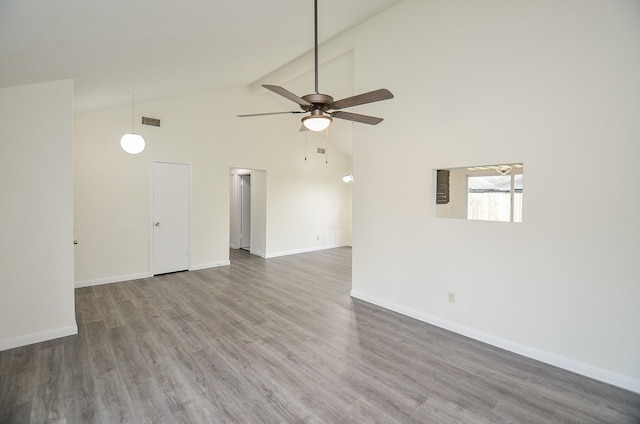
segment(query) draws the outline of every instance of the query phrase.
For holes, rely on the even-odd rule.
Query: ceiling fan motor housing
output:
[[[300,106],[305,110],[309,111],[316,110],[325,110],[326,106],[330,104],[334,101],[333,97],[325,94],[313,93],[315,94],[309,94],[301,97],[303,99],[312,104],[311,106]]]

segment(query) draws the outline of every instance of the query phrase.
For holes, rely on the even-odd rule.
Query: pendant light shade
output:
[[[325,130],[331,123],[333,119],[329,116],[325,115],[319,110],[312,110],[311,115],[306,117],[302,118],[302,123],[308,130],[315,131],[320,131]]]
[[[144,150],[145,146],[145,142],[142,136],[134,133],[128,133],[123,135],[120,141],[121,146],[124,151],[131,154],[136,154],[140,153]]]
[[[131,133],[124,134],[120,140],[120,144],[123,150],[128,153],[132,154],[136,154],[140,153],[144,150],[145,146],[145,142],[143,137],[139,135],[134,132],[134,96],[132,93],[132,114],[131,127],[132,125]]]

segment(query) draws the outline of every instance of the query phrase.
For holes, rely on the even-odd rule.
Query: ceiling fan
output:
[[[318,0],[314,0],[315,72],[315,89],[314,93],[300,97],[284,88],[276,85],[261,85],[265,88],[300,105],[301,111],[291,111],[238,115],[238,117],[248,117],[281,114],[291,114],[310,113],[302,119],[302,127],[300,131],[322,131],[329,126],[334,118],[372,125],[379,123],[384,119],[355,113],[342,111],[343,109],[393,98],[393,94],[388,89],[380,89],[335,101],[330,95],[318,93],[318,5]]]

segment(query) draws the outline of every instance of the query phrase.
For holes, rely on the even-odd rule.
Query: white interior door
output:
[[[240,205],[239,209],[240,213],[240,248],[245,249],[251,249],[251,177],[248,173],[247,175],[241,175],[239,180],[240,186],[240,196],[239,194]]]
[[[189,270],[190,197],[191,171],[191,165],[159,162],[154,162],[153,167],[153,275],[185,270]]]

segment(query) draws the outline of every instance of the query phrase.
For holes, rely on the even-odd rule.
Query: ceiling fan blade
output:
[[[337,111],[330,114],[330,115],[335,118],[347,120],[355,122],[367,124],[372,125],[376,125],[384,120],[381,118],[375,117],[359,114],[349,112]]]
[[[294,94],[282,87],[273,85],[261,85],[265,88],[292,101],[302,106],[313,106],[311,103],[298,96]]]
[[[386,89],[379,89],[373,91],[350,97],[336,101],[327,105],[327,109],[341,109],[374,102],[390,99],[394,97],[390,91]]]
[[[237,117],[244,117],[263,116],[269,115],[286,114],[293,114],[306,113],[303,111],[285,111],[283,112],[273,112],[265,113],[249,114],[237,115]]]

